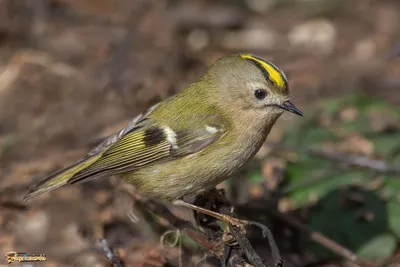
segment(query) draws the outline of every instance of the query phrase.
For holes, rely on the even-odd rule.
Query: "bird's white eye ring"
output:
[[[267,95],[267,92],[265,90],[261,89],[256,89],[254,92],[255,97],[260,100],[264,99]]]

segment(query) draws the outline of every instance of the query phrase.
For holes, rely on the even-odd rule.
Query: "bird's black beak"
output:
[[[286,101],[285,101],[280,105],[277,106],[284,110],[295,114],[304,117],[304,113],[299,110],[295,105],[288,100]]]

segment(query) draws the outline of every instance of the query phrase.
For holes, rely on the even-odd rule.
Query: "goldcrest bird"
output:
[[[127,126],[92,150],[85,157],[74,164],[51,175],[32,187],[23,200],[27,200],[38,195],[65,185],[83,182],[105,176],[118,174],[126,182],[133,185],[142,193],[152,198],[165,199],[210,215],[227,222],[231,222],[229,217],[209,211],[182,201],[183,196],[199,194],[214,187],[234,173],[250,160],[261,147],[275,122],[285,110],[303,116],[302,112],[289,101],[289,90],[287,78],[283,72],[270,62],[250,54],[236,54],[218,59],[200,79],[177,94],[152,107],[142,114],[134,118]]]

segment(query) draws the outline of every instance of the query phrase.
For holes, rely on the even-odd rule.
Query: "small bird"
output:
[[[210,211],[183,201],[183,196],[196,195],[213,188],[233,174],[254,157],[266,139],[273,125],[285,110],[303,116],[305,115],[289,101],[289,87],[285,74],[272,63],[261,58],[250,54],[235,54],[218,59],[199,80],[175,95],[155,105],[142,114],[136,117],[125,127],[92,150],[83,158],[74,164],[54,173],[33,186],[24,198],[25,201],[38,195],[65,185],[83,182],[105,176],[118,175],[126,182],[133,185],[142,193],[152,198],[168,200],[176,204],[185,206],[212,216],[231,224],[235,218]]]

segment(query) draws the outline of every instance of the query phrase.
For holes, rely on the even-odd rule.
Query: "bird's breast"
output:
[[[255,155],[265,140],[267,133],[256,132],[245,134],[238,134],[234,133],[228,133],[218,141],[201,151],[181,158],[172,159],[164,162],[159,162],[122,175],[122,178],[127,182],[136,186],[142,192],[147,195],[158,198],[172,200],[180,198],[186,195],[198,194],[205,190],[212,188],[240,169],[244,165]]]

